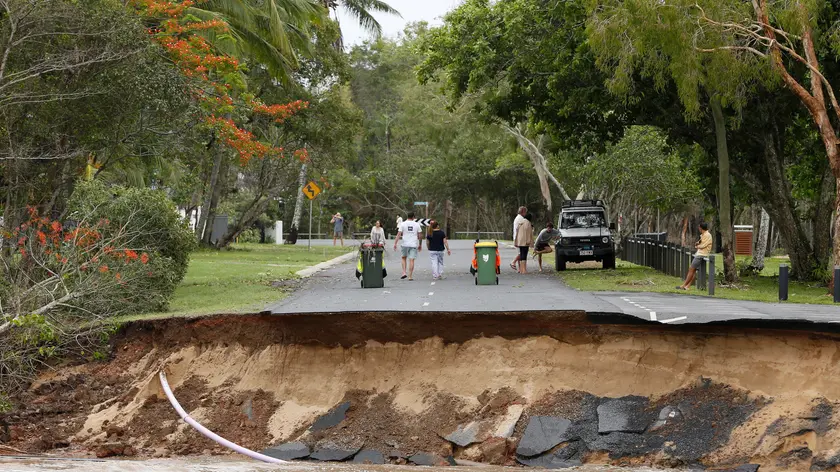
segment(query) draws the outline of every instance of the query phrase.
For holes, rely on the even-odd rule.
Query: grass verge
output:
[[[568,270],[559,274],[565,283],[574,288],[586,291],[605,291],[671,293],[686,295],[706,295],[708,292],[695,290],[681,291],[674,288],[682,283],[681,279],[663,274],[653,269],[637,265],[624,261],[617,261],[616,271],[594,270],[590,266],[570,264]],[[747,300],[767,302],[778,302],[778,277],[762,275],[748,278],[742,278],[736,287],[717,287],[715,297],[724,299]],[[789,287],[789,303],[821,304],[832,304],[833,300],[826,287],[815,283],[792,282]],[[768,265],[763,273],[778,273],[778,262],[775,267]]]
[[[172,298],[169,311],[129,316],[124,321],[213,314],[247,313],[262,309],[269,303],[281,300],[288,293],[281,287],[271,286],[276,282],[298,278],[296,272],[311,266],[333,259],[349,252],[353,248],[313,247],[311,251],[305,246],[293,246],[266,244],[236,244],[229,250],[201,250],[194,253],[186,276]]]

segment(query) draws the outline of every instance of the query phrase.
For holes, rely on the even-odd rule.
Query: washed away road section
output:
[[[9,417],[13,447],[28,453],[48,453],[89,457],[159,457],[230,454],[183,423],[164,397],[157,373],[163,367],[177,398],[192,417],[222,436],[248,448],[309,460],[440,465],[469,462],[540,467],[588,465],[658,466],[695,470],[749,466],[746,470],[834,470],[840,462],[840,431],[837,410],[840,400],[840,334],[729,326],[660,324],[625,316],[593,317],[580,312],[442,313],[416,312],[230,316],[133,322],[115,337],[112,360],[64,367],[44,374],[18,401],[25,408]]]

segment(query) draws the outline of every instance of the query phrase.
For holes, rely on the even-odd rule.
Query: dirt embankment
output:
[[[127,327],[115,341],[111,361],[62,368],[43,376],[20,401],[24,408],[5,419],[11,424],[12,447],[33,453],[58,448],[69,454],[161,456],[228,453],[181,422],[163,395],[156,373],[163,366],[178,399],[191,416],[220,435],[254,450],[297,439],[313,450],[333,448],[374,450],[391,463],[417,462],[418,452],[437,458],[507,464],[547,465],[544,461],[712,467],[759,463],[763,470],[840,470],[840,433],[834,413],[840,396],[840,350],[837,335],[730,327],[677,327],[646,325],[592,324],[583,314],[521,314],[313,315],[224,317],[137,323]],[[543,450],[533,450],[528,426],[550,420],[563,427],[563,436]],[[318,418],[344,403],[343,421],[312,429]]]

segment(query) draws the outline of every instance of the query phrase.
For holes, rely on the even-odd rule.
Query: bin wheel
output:
[[[364,283],[364,279],[362,276],[360,279],[360,284],[361,288],[364,288],[365,287]]]
[[[478,281],[477,277],[473,280],[475,280],[475,285],[478,285]]]
[[[496,277],[496,285],[499,285],[499,279],[500,278]]]

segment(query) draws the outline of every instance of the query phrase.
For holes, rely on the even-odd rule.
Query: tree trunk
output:
[[[718,201],[719,215],[723,245],[722,249],[724,268],[724,276],[727,283],[731,284],[737,282],[738,275],[735,263],[734,245],[735,241],[734,230],[731,218],[732,212],[731,207],[730,184],[730,166],[726,132],[726,126],[721,104],[718,97],[712,97],[710,103],[714,122],[717,147],[719,183],[719,197]]]
[[[214,162],[211,172],[209,185],[205,189],[204,201],[201,207],[199,218],[196,227],[196,234],[200,242],[204,241],[206,232],[206,225],[212,226],[212,221],[208,221],[208,216],[212,202],[213,197],[217,183],[222,160],[223,151],[218,146],[214,146]]]
[[[836,194],[835,183],[835,179],[828,168],[823,177],[819,195],[816,204],[813,225],[813,243],[815,262],[818,267],[825,268],[831,266],[832,242],[831,238],[832,230],[832,226],[833,200]]]
[[[765,255],[767,248],[769,236],[770,217],[768,213],[761,207],[761,215],[759,227],[759,232],[756,247],[754,251],[754,255],[752,260],[751,267],[756,273],[760,273],[765,268]]]
[[[205,227],[202,240],[204,244],[211,245],[212,233],[218,204],[221,199],[221,191],[227,179],[228,163],[223,152],[222,157],[217,177],[217,181],[213,188],[207,214],[207,223]]]
[[[299,175],[299,188],[297,194],[296,202],[290,232],[289,244],[295,244],[297,240],[297,236],[299,232],[300,221],[302,217],[304,200],[303,188],[306,184],[306,179],[307,163],[302,163]],[[309,235],[310,239],[313,236]]]

